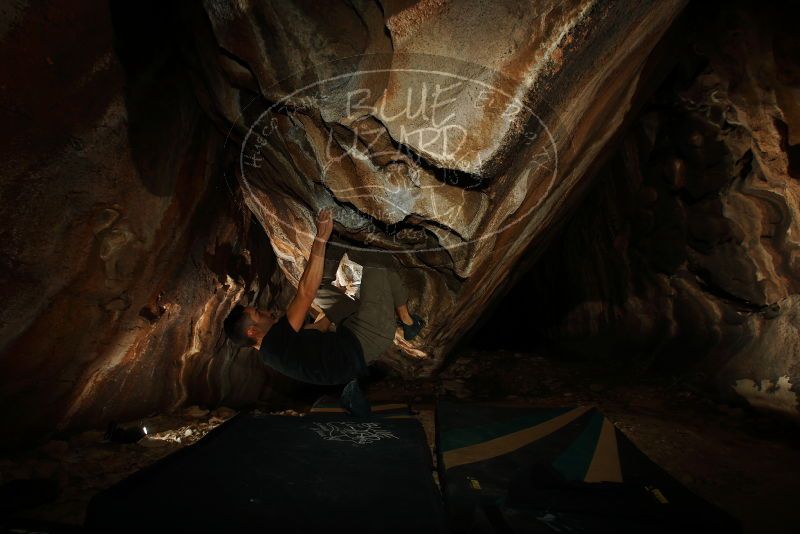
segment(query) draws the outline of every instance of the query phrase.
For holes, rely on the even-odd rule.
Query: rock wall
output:
[[[318,208],[335,209],[337,244],[396,254],[412,294],[411,307],[428,318],[428,326],[413,344],[398,340],[388,357],[407,378],[432,373],[516,279],[529,281],[508,304],[546,337],[563,347],[644,355],[639,360],[695,370],[715,382],[725,394],[743,396],[756,405],[796,414],[797,341],[798,81],[796,44],[779,13],[708,4],[694,18],[710,25],[689,41],[695,48],[644,110],[676,47],[673,22],[684,9],[684,1],[582,0],[464,2],[436,0],[319,4],[315,2],[208,2],[201,3],[42,3],[5,9],[0,27],[0,111],[2,122],[0,204],[0,398],[10,446],[62,429],[102,425],[192,403],[239,405],[267,396],[275,383],[251,351],[236,351],[220,335],[221,321],[236,302],[285,303],[304,268]]]
[[[236,404],[258,399],[268,381],[263,369],[251,353],[238,355],[221,341],[219,324],[236,300],[258,296],[275,263],[265,236],[232,201],[222,176],[222,138],[200,111],[192,85],[172,46],[170,20],[160,25],[147,20],[151,13],[118,3],[96,2],[47,2],[29,6],[15,5],[4,10],[0,52],[2,135],[1,151],[0,260],[0,416],[4,423],[4,448],[66,428],[97,426],[197,402]]]
[[[693,380],[714,385],[722,395],[798,418],[796,385],[800,379],[800,325],[797,321],[800,302],[800,245],[798,165],[800,74],[798,41],[782,10],[738,3],[695,6],[691,14],[696,26],[676,68],[627,134],[610,162],[601,170],[591,191],[536,267],[522,281],[515,294],[531,301],[531,324],[558,348],[595,356],[608,355],[662,371],[690,374]]]
[[[494,298],[529,247],[540,243],[579,195],[603,149],[622,125],[648,81],[648,56],[684,5],[684,1],[642,2],[628,1],[456,2],[425,0],[419,2],[355,1],[321,10],[315,2],[203,3],[218,47],[201,62],[205,108],[241,147],[238,177],[246,202],[269,235],[281,269],[292,284],[300,278],[312,240],[314,213],[324,206],[335,209],[336,233],[350,245],[395,253],[403,265],[402,275],[411,289],[411,306],[427,318],[429,324],[413,345],[400,341],[389,356],[406,377],[433,371]]]

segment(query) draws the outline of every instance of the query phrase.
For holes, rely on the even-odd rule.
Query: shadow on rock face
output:
[[[172,149],[193,127],[197,119],[198,104],[195,98],[187,64],[187,48],[195,37],[188,31],[181,5],[155,1],[131,2],[115,0],[110,2],[114,38],[114,46],[125,73],[125,102],[128,119],[128,135],[133,159],[144,187],[153,194],[163,197],[175,194],[176,181],[174,172],[176,153]]]

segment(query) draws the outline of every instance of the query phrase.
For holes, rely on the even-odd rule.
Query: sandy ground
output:
[[[408,401],[417,411],[433,449],[435,399],[439,398],[499,402],[511,405],[561,406],[596,405],[649,456],[696,493],[721,507],[741,521],[745,532],[796,532],[800,519],[800,433],[795,425],[772,419],[743,408],[716,403],[702,393],[680,382],[650,382],[631,376],[631,370],[588,362],[571,362],[527,354],[494,351],[465,353],[436,379],[411,383],[388,377],[371,385],[369,395],[372,401]],[[102,431],[86,432],[51,441],[35,449],[0,458],[0,475],[4,484],[16,480],[37,479],[51,485],[53,499],[45,504],[18,506],[11,513],[17,517],[81,525],[91,496],[138,470],[197,440],[237,412],[224,408],[211,411],[192,406],[182,412],[129,422],[128,427],[146,426],[150,434],[138,443],[121,444],[104,441]],[[261,412],[301,417],[310,407],[308,390],[300,399],[278,401],[256,407]]]

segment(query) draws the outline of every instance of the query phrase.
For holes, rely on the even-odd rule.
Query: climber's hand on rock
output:
[[[317,227],[317,239],[327,242],[331,235],[333,228],[333,218],[331,210],[327,208],[323,208],[318,214],[316,223]]]

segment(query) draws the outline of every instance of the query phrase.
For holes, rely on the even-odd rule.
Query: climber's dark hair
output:
[[[245,330],[254,323],[245,312],[245,307],[241,305],[236,305],[228,315],[224,321],[224,330],[228,338],[239,347],[247,347],[255,345],[256,340],[248,337]]]

